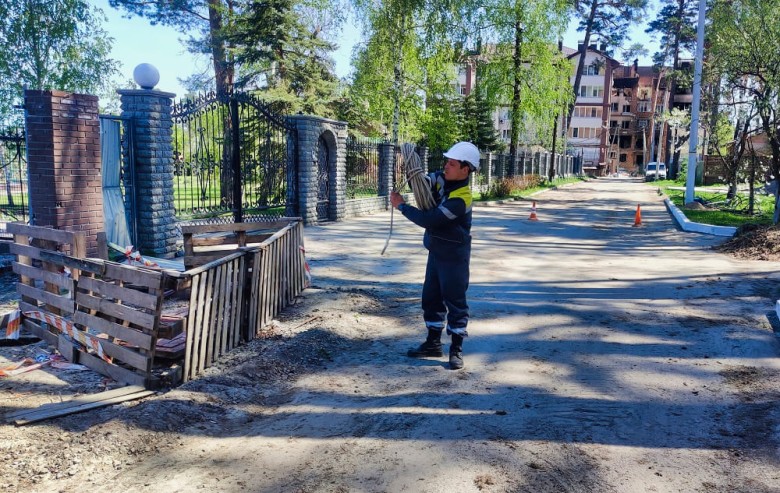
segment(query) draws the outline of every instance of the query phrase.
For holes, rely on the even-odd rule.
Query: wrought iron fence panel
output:
[[[234,222],[251,217],[281,217],[295,213],[295,150],[296,140],[295,129],[287,124],[284,115],[275,112],[265,103],[249,94],[241,93],[223,96],[210,93],[191,99],[186,99],[174,104],[172,116],[174,125],[174,197],[177,217],[188,220],[232,214]]]
[[[0,129],[0,217],[18,221],[27,222],[29,198],[28,185],[28,174],[25,133],[23,128]]]
[[[346,143],[346,190],[348,199],[375,196],[379,194],[379,181],[380,141],[376,139],[349,137]]]

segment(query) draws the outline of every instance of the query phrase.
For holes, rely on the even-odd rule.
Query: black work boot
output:
[[[410,357],[416,358],[431,357],[439,357],[443,356],[441,340],[441,331],[428,328],[428,335],[425,342],[416,348],[408,350],[407,354]]]
[[[454,370],[461,369],[465,366],[462,357],[462,350],[463,336],[456,334],[452,334],[452,340],[449,353],[449,361],[450,369]]]

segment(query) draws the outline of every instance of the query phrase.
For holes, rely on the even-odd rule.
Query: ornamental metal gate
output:
[[[250,94],[238,93],[222,96],[211,93],[192,99],[186,99],[174,104],[172,114],[173,123],[174,193],[176,216],[180,220],[206,219],[210,222],[240,222],[257,217],[270,218],[297,215],[297,130],[288,123],[284,114],[274,111],[271,106]]]
[[[330,185],[329,180],[330,168],[329,149],[327,143],[323,137],[319,137],[318,142],[317,156],[318,170],[317,180],[318,186],[318,190],[316,210],[318,221],[328,221],[330,217]]]

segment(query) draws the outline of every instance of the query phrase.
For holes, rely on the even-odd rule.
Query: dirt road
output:
[[[387,213],[306,230],[306,246],[315,286],[281,318],[266,338],[241,349],[202,378],[170,392],[142,401],[17,429],[4,425],[0,430],[3,458],[1,487],[13,491],[83,491],[89,489],[134,492],[247,491],[262,492],[780,492],[780,348],[775,333],[774,301],[780,297],[778,263],[739,261],[708,249],[724,239],[678,231],[654,189],[637,181],[601,179],[536,195],[538,222],[528,221],[531,203],[520,201],[475,209],[471,288],[472,321],[464,348],[465,370],[448,371],[445,359],[409,360],[403,354],[423,337],[418,298],[425,259],[420,230],[396,214],[395,230],[387,255],[380,256],[391,214]],[[638,202],[642,207],[643,227],[632,227]]]

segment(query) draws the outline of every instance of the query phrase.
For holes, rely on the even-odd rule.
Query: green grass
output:
[[[668,180],[647,183],[655,188],[659,188],[670,200],[676,206],[681,210],[690,221],[700,223],[713,225],[738,227],[747,224],[772,225],[772,217],[774,196],[755,194],[754,215],[747,214],[748,198],[746,194],[738,207],[730,207],[724,204],[706,209],[690,209],[684,208],[684,190],[676,190],[671,187],[684,187],[684,184]],[[725,193],[716,191],[709,191],[705,189],[723,189],[726,185],[717,185],[708,187],[696,187],[695,197],[711,202],[725,202]]]
[[[515,182],[508,194],[503,194],[500,196],[490,193],[483,193],[475,192],[472,200],[481,202],[506,199],[522,199],[540,191],[551,189],[556,187],[571,183],[576,183],[587,180],[584,178],[574,177],[568,178],[557,178],[550,182],[545,180],[538,184],[526,185],[525,183]]]

